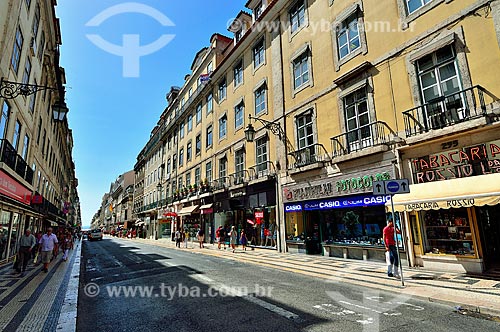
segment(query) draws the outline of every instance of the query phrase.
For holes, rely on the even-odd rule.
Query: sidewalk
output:
[[[0,331],[32,332],[39,331],[58,331],[70,332],[76,330],[76,317],[81,249],[82,241],[76,241],[74,249],[70,251],[70,256],[67,262],[61,261],[62,253],[50,264],[48,273],[41,272],[42,264],[35,265],[29,264],[25,273],[22,277],[12,269],[12,263],[0,266]]]
[[[248,247],[246,252],[239,247],[234,254],[229,250],[218,250],[216,244],[206,244],[202,250],[197,242],[188,243],[188,249],[184,249],[184,243],[181,248],[175,248],[175,243],[170,240],[161,240],[135,239],[132,241],[139,241],[153,245],[209,255],[293,272],[324,279],[337,283],[346,283],[419,297],[430,301],[449,305],[462,311],[477,312],[488,315],[500,316],[500,281],[482,279],[477,277],[471,277],[464,274],[434,271],[417,268],[410,268],[403,266],[404,287],[399,279],[387,277],[385,263],[360,261],[320,256],[312,256],[301,254],[284,254],[273,250],[256,248],[252,250]]]

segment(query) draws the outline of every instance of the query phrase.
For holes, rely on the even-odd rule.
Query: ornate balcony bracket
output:
[[[58,89],[52,87],[21,83],[8,81],[1,78],[0,81],[0,97],[7,99],[11,99],[15,98],[20,95],[24,96],[28,96],[42,90],[52,90],[54,91]]]

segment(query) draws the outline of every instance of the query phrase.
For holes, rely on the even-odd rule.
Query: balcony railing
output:
[[[394,131],[384,122],[380,121],[377,121],[361,127],[355,130],[349,131],[337,136],[331,138],[332,149],[333,157],[336,157],[349,154],[367,148],[390,143],[396,135]]]
[[[229,175],[230,181],[230,185],[240,185],[246,183],[250,180],[250,172],[247,170],[243,170],[231,174]]]
[[[228,188],[230,185],[230,179],[227,175],[226,177],[222,177],[213,181],[212,184],[213,191],[214,190],[220,190]]]
[[[0,161],[4,163],[8,166],[31,185],[33,180],[33,171],[27,164],[23,158],[21,157],[10,143],[10,142],[5,139],[1,139],[0,154]]]
[[[330,161],[331,159],[327,151],[323,145],[317,143],[290,153],[288,154],[294,158],[290,164],[292,168],[297,168],[302,167],[316,163],[321,162]]]
[[[486,115],[486,105],[484,95],[486,91],[483,87],[477,85],[449,95],[439,97],[424,104],[403,112],[406,137],[410,137],[416,135],[435,129],[440,129],[477,118],[481,117]]]
[[[260,163],[253,166],[249,168],[250,176],[250,180],[254,180],[272,175],[276,174],[276,169],[272,161],[266,161],[261,163]]]

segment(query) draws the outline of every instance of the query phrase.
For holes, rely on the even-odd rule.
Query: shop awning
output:
[[[198,205],[195,205],[191,206],[184,207],[178,212],[178,216],[182,216],[189,215],[196,211],[198,209]]]
[[[214,203],[209,203],[211,204],[207,204],[200,206],[199,210],[200,209],[201,210],[208,209],[212,208],[213,204]]]
[[[446,180],[427,183],[415,184],[410,185],[410,193],[406,194],[398,194],[393,196],[394,209],[399,212],[406,211],[431,210],[490,205],[495,205],[500,203],[500,173],[491,174]],[[390,201],[386,203],[386,208],[391,209]]]

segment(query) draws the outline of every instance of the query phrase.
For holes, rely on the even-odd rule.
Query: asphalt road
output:
[[[238,331],[324,331],[369,332],[373,331],[422,332],[460,331],[475,332],[500,331],[500,323],[457,313],[451,307],[386,292],[312,278],[306,276],[245,263],[243,253],[241,262],[194,253],[187,250],[175,250],[153,246],[128,240],[106,238],[97,242],[83,242],[78,309],[77,330],[82,332],[97,331]]]

